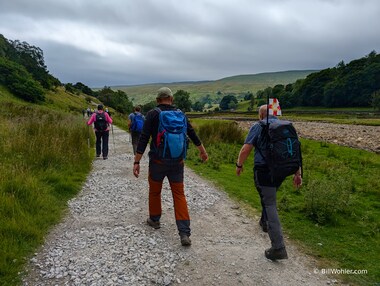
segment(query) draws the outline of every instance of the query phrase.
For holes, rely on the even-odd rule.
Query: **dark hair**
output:
[[[101,104],[99,104],[97,108],[99,110],[103,110],[103,105]]]
[[[141,110],[141,107],[139,106],[135,106],[134,110],[138,112],[142,111]]]

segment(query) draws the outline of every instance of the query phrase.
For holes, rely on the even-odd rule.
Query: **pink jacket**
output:
[[[88,119],[87,125],[89,125],[93,124],[96,120],[96,113],[97,112],[93,113],[89,120]],[[105,113],[106,121],[110,124],[112,124],[113,120],[112,119],[108,114],[109,113]],[[103,113],[105,111],[100,110],[96,111],[99,113]],[[107,131],[109,130],[109,126],[106,130]],[[94,128],[96,132],[96,128],[94,126]]]

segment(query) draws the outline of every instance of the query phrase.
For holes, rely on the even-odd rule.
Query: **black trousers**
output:
[[[108,153],[109,147],[108,149],[109,135],[109,131],[95,131],[96,139],[96,152],[97,156],[103,155],[103,158],[108,157]]]
[[[142,132],[132,131],[131,132],[132,143],[134,155],[136,155],[136,151],[138,143],[141,133]]]

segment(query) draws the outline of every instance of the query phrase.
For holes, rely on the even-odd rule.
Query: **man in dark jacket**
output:
[[[167,177],[171,188],[173,197],[176,222],[180,237],[181,243],[184,247],[191,245],[190,234],[190,219],[186,199],[184,192],[184,162],[183,158],[177,159],[164,159],[160,158],[158,152],[157,140],[159,121],[159,115],[160,111],[153,109],[146,114],[146,118],[142,132],[137,147],[133,169],[134,176],[139,177],[140,167],[140,161],[150,139],[152,138],[150,145],[149,158],[149,217],[146,222],[152,227],[156,229],[160,228],[161,206],[161,191],[164,178]],[[156,99],[158,104],[158,108],[162,111],[171,110],[177,110],[173,105],[173,96],[171,91],[167,86],[159,89]],[[199,150],[201,159],[204,161],[208,160],[208,155],[205,149],[190,123],[187,119],[187,135]]]

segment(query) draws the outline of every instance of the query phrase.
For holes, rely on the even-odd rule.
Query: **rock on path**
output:
[[[134,178],[132,172],[133,156],[128,134],[114,126],[114,146],[112,134],[110,140],[110,154],[108,160],[94,160],[92,171],[78,196],[67,203],[69,211],[64,220],[51,231],[42,247],[31,259],[23,279],[23,285],[140,285],[311,285],[325,285],[333,283],[329,277],[317,273],[315,263],[312,259],[301,253],[291,242],[287,242],[289,260],[274,262],[265,259],[263,250],[271,245],[267,234],[261,232],[257,224],[257,217],[248,214],[221,191],[189,170],[185,170],[185,187],[191,216],[192,236],[193,245],[188,248],[181,247],[175,224],[170,188],[165,180],[163,191],[163,212],[161,229],[155,230],[146,225],[148,205],[147,162],[145,157],[141,164],[142,173],[139,179]]]

